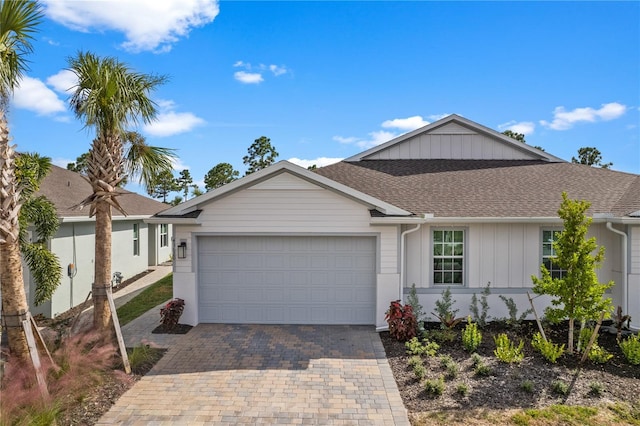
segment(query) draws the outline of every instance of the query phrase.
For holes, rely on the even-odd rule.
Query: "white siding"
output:
[[[366,157],[366,159],[478,159],[513,160],[522,160],[535,159],[535,157],[504,142],[487,136],[471,132],[463,133],[444,133],[444,129],[437,129],[441,131],[418,135],[400,143]]]
[[[197,266],[191,261],[198,258],[196,237],[206,235],[337,235],[367,235],[377,237],[377,253],[376,266],[377,294],[399,294],[398,283],[398,226],[370,226],[369,207],[330,190],[319,187],[285,173],[243,190],[236,192],[205,205],[198,219],[200,226],[174,225],[175,245],[184,239],[187,243],[187,259],[174,259],[174,296],[183,298],[186,302],[183,318],[186,323],[197,324],[197,291],[196,274]],[[377,300],[376,315],[376,326],[384,326],[384,313],[390,300]]]
[[[630,259],[630,274],[640,274],[640,226],[636,226],[634,227],[629,227],[629,236],[631,248]]]
[[[466,288],[483,288],[489,281],[492,288],[528,288],[532,286],[531,275],[539,275],[541,260],[541,230],[551,228],[547,224],[485,224],[451,225],[452,228],[466,228]],[[432,227],[425,223],[421,231],[407,235],[407,266],[405,287],[410,287],[413,282],[419,288],[432,288],[430,248]],[[591,226],[590,235],[596,237],[598,245],[604,245],[606,249],[604,262],[598,274],[601,281],[615,280],[620,277],[621,266],[619,237],[609,231],[601,223]],[[440,228],[447,225],[437,225]]]

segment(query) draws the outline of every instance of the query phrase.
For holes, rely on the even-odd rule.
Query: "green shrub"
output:
[[[468,395],[469,389],[468,385],[464,383],[461,383],[457,385],[456,389],[456,393],[463,397]]]
[[[426,338],[437,342],[441,344],[451,343],[456,340],[457,334],[455,330],[451,329],[442,329],[440,330],[430,330],[425,333]]]
[[[590,389],[589,394],[593,396],[600,397],[604,392],[604,388],[601,382],[591,382],[590,385]]]
[[[480,363],[475,366],[474,371],[475,375],[481,377],[486,377],[491,376],[492,372],[491,368],[483,363]]]
[[[552,391],[557,394],[562,395],[567,395],[569,391],[569,385],[565,382],[561,380],[556,380],[552,382],[551,387]]]
[[[413,367],[413,371],[415,375],[418,380],[422,380],[425,376],[427,371],[423,364],[415,364]]]
[[[622,341],[618,343],[626,359],[630,364],[635,365],[640,365],[640,336],[636,334],[637,335],[633,335]]]
[[[596,343],[594,343],[591,348],[589,352],[588,358],[593,362],[599,364],[603,364],[609,361],[613,356],[613,355],[605,349],[601,347]]]
[[[475,353],[471,355],[471,357],[474,368],[475,367],[478,365],[483,363],[482,357],[479,354]]]
[[[432,314],[435,315],[441,322],[441,327],[444,329],[451,329],[455,327],[463,318],[456,318],[456,315],[459,310],[457,309],[452,309],[452,307],[456,301],[451,299],[451,292],[449,287],[445,288],[441,295],[443,299],[436,300],[435,304],[436,306],[436,312]]]
[[[489,307],[487,300],[488,296],[491,294],[490,289],[490,282],[488,282],[486,286],[481,293],[480,304],[480,310],[478,307],[478,299],[476,294],[474,293],[472,297],[471,303],[469,307],[470,311],[473,315],[473,318],[480,328],[484,328],[487,324],[487,320]]]
[[[518,346],[516,346],[510,341],[508,337],[504,332],[493,338],[496,344],[496,348],[494,351],[495,356],[501,361],[507,363],[514,363],[522,361],[524,355],[522,351],[524,343],[521,339]]]
[[[424,355],[431,356],[435,356],[439,348],[439,346],[436,342],[432,342],[428,340],[422,342],[416,337],[415,337],[405,343],[405,347],[407,348],[407,354],[412,355],[417,355],[421,356]]]
[[[541,353],[545,359],[552,363],[556,363],[557,359],[564,353],[564,345],[558,345],[553,343],[549,341],[545,341],[542,337],[541,332],[536,332],[533,336],[531,344],[532,344],[532,347]]]
[[[453,379],[457,377],[459,372],[459,367],[450,355],[442,355],[440,359],[441,366],[445,368],[446,372],[445,377],[449,380]]]
[[[422,359],[420,356],[416,355],[410,357],[408,361],[409,366],[413,368],[417,365],[422,365]]]
[[[522,390],[528,393],[533,393],[534,389],[534,383],[530,380],[525,380],[521,383],[520,387]]]
[[[444,377],[439,377],[438,379],[426,380],[424,384],[424,388],[426,393],[431,396],[437,396],[435,397],[441,396],[444,391],[445,387]]]
[[[475,352],[479,346],[482,341],[482,335],[478,328],[478,324],[471,322],[471,318],[469,315],[467,324],[462,332],[462,341],[464,349],[469,352]]]
[[[413,312],[416,318],[419,332],[424,332],[424,326],[423,324],[425,319],[424,316],[423,306],[419,303],[419,299],[417,294],[416,287],[415,283],[413,283],[410,289],[409,293],[407,297],[407,304],[412,306]]]
[[[509,314],[509,318],[505,318],[503,319],[508,326],[515,328],[519,328],[523,322],[529,314],[533,313],[533,310],[529,308],[520,315],[518,317],[518,309],[516,304],[513,298],[508,298],[503,295],[499,295],[499,297],[505,304],[508,310]]]

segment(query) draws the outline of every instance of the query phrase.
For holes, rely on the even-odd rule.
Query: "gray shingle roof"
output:
[[[44,195],[55,204],[59,217],[89,217],[89,206],[82,209],[72,208],[86,198],[92,191],[90,184],[79,174],[56,166],[52,166],[51,172],[43,181],[40,190],[37,195]],[[150,216],[170,207],[170,206],[155,200],[120,188],[122,194],[118,198],[121,205],[129,216]],[[113,217],[122,216],[120,212],[113,210]]]
[[[365,160],[353,162],[342,162],[318,169],[319,174],[416,214],[432,213],[437,217],[556,217],[561,200],[561,193],[565,190],[570,198],[588,200],[591,204],[590,214],[600,213],[624,216],[640,210],[640,176],[572,163],[556,163],[533,160],[432,160]]]

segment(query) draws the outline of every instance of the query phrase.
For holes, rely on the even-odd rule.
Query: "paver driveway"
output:
[[[195,327],[167,352],[150,373],[133,386],[102,418],[98,424],[270,424],[353,424],[408,425],[407,415],[377,333],[369,326],[298,326],[201,324]]]

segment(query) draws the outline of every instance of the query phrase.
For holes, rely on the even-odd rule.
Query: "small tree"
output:
[[[583,147],[578,149],[578,158],[572,156],[572,163],[584,164],[591,166],[598,166],[604,169],[610,168],[614,164],[610,162],[608,163],[602,163],[602,154],[597,148],[593,147]]]
[[[154,177],[149,188],[148,187],[147,191],[149,195],[155,198],[162,198],[162,200],[165,204],[167,201],[167,197],[170,193],[178,190],[178,188],[172,172],[165,170]]]
[[[215,189],[224,185],[232,182],[238,178],[239,172],[235,170],[231,164],[227,163],[219,163],[207,172],[204,178],[205,190],[208,191]]]
[[[279,155],[275,149],[270,143],[270,139],[262,135],[260,138],[256,139],[252,145],[248,149],[248,155],[242,158],[245,165],[248,165],[248,169],[244,175],[248,175],[271,165]]]
[[[567,352],[573,354],[574,328],[575,320],[595,320],[604,310],[608,315],[611,310],[611,299],[603,297],[606,290],[613,286],[613,281],[605,284],[599,282],[594,269],[599,268],[604,256],[604,246],[598,248],[594,237],[587,239],[586,235],[592,220],[584,215],[590,205],[587,201],[569,200],[567,194],[563,193],[561,206],[558,212],[559,217],[563,219],[564,229],[553,244],[557,256],[551,261],[564,271],[562,278],[552,278],[546,267],[541,264],[541,278],[532,275],[532,280],[534,284],[533,291],[538,294],[546,294],[552,296],[552,305],[546,309],[545,314],[550,321],[557,322],[569,318],[569,326]]]
[[[193,180],[188,169],[183,169],[180,173],[179,177],[175,180],[177,188],[183,193],[183,197],[185,201],[188,199],[189,191],[193,183]]]

